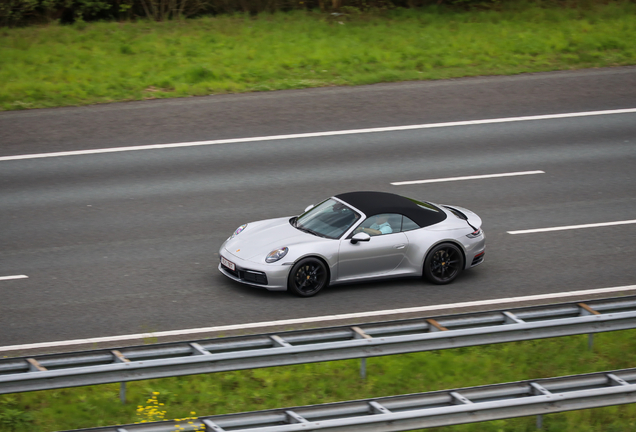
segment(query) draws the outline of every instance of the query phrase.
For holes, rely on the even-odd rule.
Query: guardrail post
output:
[[[373,338],[372,337],[364,332],[360,327],[355,326],[350,328],[353,330],[354,338],[357,339],[363,339],[370,340]],[[366,358],[361,358],[360,367],[360,375],[361,379],[366,379]]]
[[[539,395],[548,396],[552,393],[540,384],[536,382],[530,382],[531,392],[532,395]],[[540,414],[536,416],[536,430],[542,429],[543,423],[543,416]]]
[[[113,358],[114,363],[128,363],[131,361],[125,357],[119,350],[111,350],[111,354]],[[122,404],[126,404],[126,382],[120,382],[120,389],[119,396]]]
[[[600,313],[592,308],[588,305],[584,303],[578,303],[578,307],[580,308],[580,316],[591,315],[600,315]],[[589,333],[591,334],[588,334],[588,350],[592,351],[593,345],[593,333]]]

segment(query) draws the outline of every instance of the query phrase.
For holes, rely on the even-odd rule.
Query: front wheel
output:
[[[288,290],[301,297],[309,297],[317,294],[322,289],[328,285],[328,275],[326,267],[322,261],[316,258],[305,258],[296,263],[291,270],[288,279]]]
[[[450,283],[457,277],[464,267],[464,260],[462,252],[456,245],[449,243],[443,243],[434,247],[429,253],[424,264],[424,276],[432,283],[441,285]]]

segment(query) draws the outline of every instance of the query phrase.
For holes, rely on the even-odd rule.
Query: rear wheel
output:
[[[328,273],[325,264],[320,260],[316,258],[305,258],[296,263],[290,272],[288,279],[288,290],[301,297],[309,297],[317,294],[322,289],[328,285]]]
[[[441,285],[450,283],[457,277],[464,267],[464,260],[463,255],[458,246],[450,243],[443,243],[434,247],[429,253],[425,261],[424,268],[424,276],[432,283]]]

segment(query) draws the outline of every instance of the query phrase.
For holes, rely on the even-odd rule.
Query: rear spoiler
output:
[[[477,228],[470,223],[468,219],[468,216],[458,209],[450,206],[445,205],[442,207],[444,207],[449,210],[459,218],[465,220],[470,227],[475,231],[476,231],[480,228]]]

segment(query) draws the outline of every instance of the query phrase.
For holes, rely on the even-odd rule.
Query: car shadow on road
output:
[[[482,280],[478,272],[465,271],[453,283],[446,285],[436,285],[427,281],[421,277],[407,277],[370,281],[360,281],[343,284],[331,285],[320,292],[314,297],[306,298],[299,297],[286,291],[270,291],[263,287],[246,285],[227,278],[222,275],[211,275],[212,283],[217,286],[221,286],[238,295],[264,304],[275,302],[276,304],[294,302],[310,302],[310,304],[325,304],[338,301],[342,304],[331,305],[336,309],[348,308],[355,304],[366,303],[370,305],[379,302],[387,307],[404,302],[397,300],[401,297],[421,301],[423,296],[430,300],[438,298],[448,302],[448,296],[460,295],[464,291],[476,283]]]

